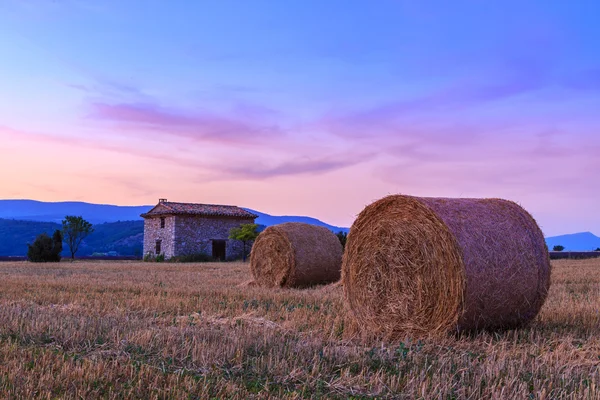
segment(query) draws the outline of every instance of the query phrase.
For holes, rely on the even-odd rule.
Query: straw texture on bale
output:
[[[348,235],[342,270],[342,279],[346,301],[357,320],[371,330],[392,337],[407,334],[426,334],[484,329],[508,329],[525,325],[535,317],[544,303],[549,288],[551,267],[544,237],[533,217],[516,203],[499,199],[466,199],[422,198],[400,195],[392,195],[379,200],[366,207],[359,215]]]
[[[269,227],[260,233],[253,245],[250,257],[250,266],[254,279],[258,285],[266,287],[296,287],[335,282],[341,278],[342,245],[336,235],[326,228],[302,223],[285,223]]]

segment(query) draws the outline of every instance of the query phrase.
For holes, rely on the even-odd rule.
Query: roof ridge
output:
[[[168,209],[173,211],[173,208],[168,205],[168,202],[162,202],[158,204],[161,205],[162,205]]]
[[[259,216],[238,206],[232,205],[207,204],[201,203],[186,203],[162,201],[150,211],[141,215],[144,217],[152,215],[169,214],[184,214],[195,215],[218,216],[231,217],[252,218],[256,218]],[[161,205],[165,208],[156,208]]]
[[[176,202],[166,201],[168,202],[163,202],[159,204],[170,204],[168,203],[175,204],[194,205],[212,206],[223,207],[232,207],[243,208],[236,205],[215,204],[207,203],[194,203],[180,202]]]

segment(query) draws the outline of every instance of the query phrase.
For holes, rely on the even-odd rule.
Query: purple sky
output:
[[[162,1],[7,0],[0,3],[0,166],[4,172],[0,198],[29,198],[49,201],[72,200],[117,204],[154,204],[160,197],[175,201],[235,204],[274,214],[303,214],[348,227],[365,205],[389,193],[454,197],[500,197],[517,201],[532,213],[547,235],[586,231],[600,235],[600,186],[596,182],[600,167],[600,3],[553,1],[454,2],[381,0],[375,1],[201,1],[176,4]]]

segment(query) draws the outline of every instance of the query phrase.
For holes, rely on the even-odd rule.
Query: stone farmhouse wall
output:
[[[226,258],[229,260],[241,258],[243,254],[243,242],[228,239],[230,229],[248,223],[253,223],[254,219],[242,218],[177,215],[175,216],[165,216],[165,227],[161,229],[161,220],[159,216],[146,218],[144,225],[144,255],[150,254],[156,256],[156,241],[161,239],[161,252],[167,259],[176,256],[202,253],[212,257],[212,240],[226,240]]]
[[[238,227],[242,224],[253,223],[253,219],[225,217],[185,216],[176,216],[175,229],[176,233],[174,246],[176,255],[180,255],[202,253],[212,257],[212,240],[226,240],[226,259],[229,260],[241,258],[243,251],[243,245],[240,241],[228,239],[229,231],[233,228]]]
[[[143,254],[157,255],[155,251],[156,249],[156,241],[161,239],[161,254],[164,254],[166,259],[172,257],[175,253],[174,243],[175,237],[175,216],[165,216],[165,227],[161,228],[161,217],[146,218],[144,222],[144,237]]]

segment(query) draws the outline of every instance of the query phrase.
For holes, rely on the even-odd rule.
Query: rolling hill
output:
[[[255,221],[257,224],[262,225],[269,226],[289,222],[299,222],[325,227],[336,233],[340,231],[347,232],[349,231],[349,228],[343,227],[339,227],[328,224],[314,218],[303,216],[275,216],[259,212],[258,211],[246,208],[244,209],[259,216]]]
[[[95,225],[96,231],[86,241],[81,253],[116,251],[123,255],[135,255],[140,250],[143,237],[143,221],[140,215],[154,207],[150,205],[140,206],[123,206],[96,204],[80,202],[44,202],[32,200],[0,200],[0,255],[24,255],[27,250],[26,244],[32,242],[39,233],[46,232],[50,234],[57,228],[65,215],[80,215]],[[590,232],[548,237],[546,241],[550,250],[556,245],[563,245],[567,251],[590,251],[600,247],[600,238]],[[256,223],[260,225],[269,226],[286,222],[302,222],[325,227],[336,233],[340,231],[348,232],[350,228],[333,226],[317,219],[305,216],[275,216],[251,209],[244,208],[258,216]]]
[[[143,221],[122,221],[94,225],[94,230],[82,243],[77,255],[89,255],[96,253],[116,252],[120,255],[129,256],[138,256],[142,254],[143,232]],[[0,256],[25,256],[27,252],[27,244],[31,244],[39,234],[44,233],[51,235],[57,229],[61,228],[60,224],[52,222],[26,221],[20,220],[0,219]],[[64,243],[62,257],[68,256],[68,247]]]
[[[138,255],[142,254],[143,232],[143,220],[139,215],[149,210],[154,206],[126,206],[104,205],[79,202],[43,202],[31,200],[0,200],[0,256],[22,256],[27,254],[27,244],[33,242],[38,234],[45,232],[51,235],[56,229],[60,229],[60,224],[65,215],[79,215],[93,224],[95,231],[82,244],[78,255],[89,255],[93,253],[105,253],[111,251],[116,252],[120,255]],[[267,226],[287,222],[302,222],[325,227],[335,232],[343,231],[348,232],[348,228],[332,226],[314,218],[299,216],[274,216],[254,210],[246,209],[259,216],[256,220],[257,224]],[[62,256],[67,254],[66,246]]]
[[[50,222],[60,223],[64,219],[65,215],[74,215],[81,216],[85,219],[93,224],[122,221],[141,220],[140,214],[144,213],[154,206],[122,206],[95,204],[80,202],[44,202],[32,200],[0,200],[0,218],[7,219]]]
[[[597,236],[590,232],[583,232],[581,233],[570,234],[551,237],[546,238],[546,241],[550,250],[556,245],[561,245],[565,247],[565,251],[591,251],[600,248],[600,237]]]
[[[142,220],[140,215],[150,210],[153,205],[137,206],[122,206],[86,203],[82,202],[44,202],[32,200],[0,200],[0,219],[12,219],[17,220],[51,222],[60,223],[65,215],[77,215],[82,217],[93,224],[108,223],[122,221]],[[347,232],[349,228],[333,226],[314,218],[303,216],[275,216],[246,208],[250,212],[254,213],[258,216],[256,224],[268,226],[286,222],[302,222],[326,227],[334,232],[343,231]]]

